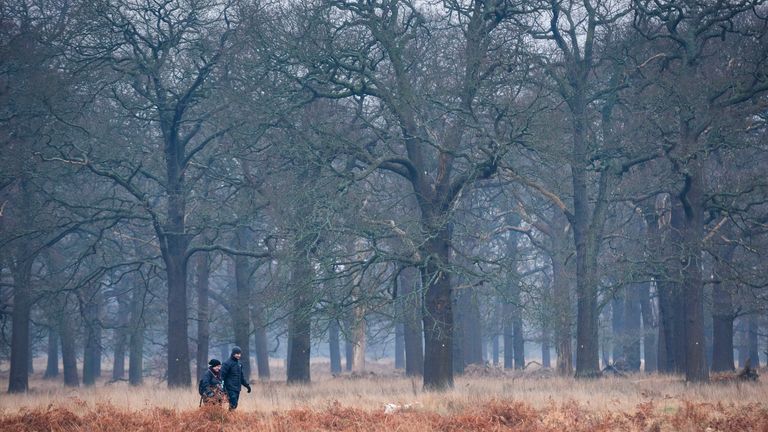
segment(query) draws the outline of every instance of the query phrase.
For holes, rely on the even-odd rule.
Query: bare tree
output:
[[[762,2],[742,1],[727,4],[700,2],[657,2],[635,1],[635,27],[661,50],[653,59],[659,79],[655,82],[669,95],[666,106],[657,108],[659,113],[669,113],[676,121],[657,124],[664,137],[664,153],[679,184],[671,193],[671,227],[677,238],[680,265],[673,275],[680,283],[685,338],[684,369],[687,380],[695,382],[708,381],[708,373],[704,352],[704,296],[702,276],[702,249],[705,236],[705,164],[711,136],[726,113],[743,107],[745,103],[768,90],[768,82],[763,75],[754,72],[763,64],[767,51],[758,41],[765,38],[765,26],[756,10]],[[746,47],[737,53],[720,49],[719,42],[729,34],[737,35],[741,32],[750,33],[754,38],[742,40]],[[732,66],[734,61],[742,65],[737,73]],[[699,78],[708,85],[699,87]]]
[[[599,144],[590,133],[596,123],[594,106],[597,101],[604,101],[601,122],[609,120],[615,96],[619,84],[613,80],[603,78],[600,83],[594,83],[600,59],[601,38],[611,32],[610,28],[629,13],[629,9],[619,3],[604,1],[568,1],[552,1],[546,15],[538,21],[547,23],[534,31],[532,36],[551,41],[553,45],[552,53],[547,52],[542,64],[548,75],[554,82],[557,93],[566,104],[570,122],[571,145],[569,145],[573,208],[569,209],[560,204],[573,229],[573,238],[576,249],[577,332],[576,377],[592,377],[600,374],[598,351],[598,259],[611,191],[617,170],[624,170],[602,154],[608,154],[608,149],[614,146],[613,137],[603,134]],[[601,158],[602,169],[596,170],[594,160]],[[603,133],[611,128],[603,123]],[[594,191],[590,193],[590,184],[594,185]]]
[[[75,146],[63,152],[66,159],[82,164],[95,174],[111,180],[143,206],[152,224],[161,251],[167,277],[168,329],[168,383],[170,387],[189,386],[190,380],[188,337],[187,264],[190,242],[197,233],[189,230],[187,225],[190,170],[196,157],[225,133],[229,126],[213,120],[222,107],[206,97],[220,77],[220,67],[231,47],[230,38],[235,23],[230,19],[234,13],[229,2],[167,1],[96,2],[80,10],[84,30],[76,33],[71,49],[79,61],[93,68],[109,71],[103,86],[104,96],[112,100],[108,105],[121,107],[123,113],[152,128],[145,143],[132,143],[141,149],[134,160],[114,163],[95,147],[89,149]],[[163,167],[152,164],[146,156],[162,154]],[[164,200],[149,199],[153,193],[159,193]]]
[[[503,144],[479,127],[484,113],[476,103],[499,64],[509,59],[493,60],[488,54],[494,43],[494,32],[506,18],[519,12],[505,2],[446,2],[442,17],[421,11],[415,2],[394,0],[373,4],[327,2],[330,9],[340,20],[320,21],[326,8],[321,8],[310,20],[315,29],[301,28],[306,54],[304,61],[323,65],[298,78],[312,93],[331,98],[347,98],[375,109],[358,111],[361,123],[371,127],[371,132],[387,139],[374,141],[374,146],[343,152],[361,168],[352,177],[361,181],[377,169],[402,177],[415,195],[420,215],[420,229],[425,237],[417,242],[423,284],[425,357],[424,388],[443,389],[453,386],[453,323],[451,270],[451,211],[462,195],[475,181],[493,176],[496,171],[496,162],[518,131],[506,130]],[[442,60],[436,47],[437,33],[427,34],[430,19],[436,23],[444,18],[451,29],[439,38],[460,61],[457,65]],[[383,113],[394,130],[378,131],[372,116]],[[438,83],[422,72],[427,69],[457,78]],[[429,104],[435,98],[443,98],[445,104]]]

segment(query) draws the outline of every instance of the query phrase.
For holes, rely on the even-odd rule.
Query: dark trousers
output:
[[[240,393],[239,391],[235,391],[227,390],[227,393],[229,401],[229,409],[232,410],[236,409],[238,405],[239,395],[240,397]]]

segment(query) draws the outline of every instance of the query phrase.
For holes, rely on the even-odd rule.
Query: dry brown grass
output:
[[[91,388],[67,389],[60,384],[33,378],[30,393],[22,395],[3,395],[0,399],[0,430],[101,430],[115,432],[126,430],[352,430],[450,431],[454,430],[587,431],[768,431],[767,385],[761,382],[735,385],[687,385],[677,377],[634,375],[627,378],[611,378],[583,381],[534,373],[507,373],[481,370],[457,379],[455,389],[444,393],[422,392],[420,381],[413,381],[383,368],[366,377],[333,377],[323,371],[328,365],[316,365],[311,386],[290,386],[278,381],[255,383],[251,394],[242,393],[239,411],[231,414],[223,410],[197,409],[199,399],[194,390],[168,390],[162,382],[135,388],[122,383],[106,385],[102,382]],[[411,405],[410,409],[384,414],[385,404]],[[283,376],[276,369],[275,378]]]

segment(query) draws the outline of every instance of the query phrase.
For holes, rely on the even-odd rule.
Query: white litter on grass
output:
[[[385,404],[384,409],[384,414],[392,414],[401,411],[408,411],[414,409],[419,406],[421,406],[421,403],[417,402],[410,404],[406,404],[400,405],[392,403]]]

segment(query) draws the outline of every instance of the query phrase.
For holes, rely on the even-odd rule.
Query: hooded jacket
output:
[[[211,391],[211,387],[216,387],[221,385],[222,381],[219,374],[215,373],[210,366],[203,375],[201,379],[200,386],[200,391],[201,395],[210,395]]]
[[[242,386],[249,387],[249,385],[245,379],[242,369],[242,364],[234,356],[230,356],[222,365],[221,372],[221,376],[225,390],[229,391],[240,392]]]

